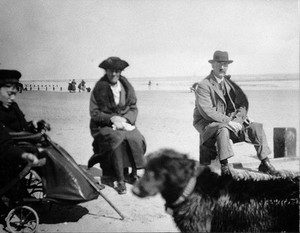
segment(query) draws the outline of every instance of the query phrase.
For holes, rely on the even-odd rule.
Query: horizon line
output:
[[[130,77],[126,79],[140,79],[138,78],[145,79],[149,79],[154,78],[152,79],[169,78],[179,78],[183,77],[188,78],[194,77],[193,78],[199,77],[200,78],[206,77],[207,75],[180,75],[176,76],[147,76],[139,77],[141,76]],[[290,77],[286,80],[295,80],[299,78],[299,74],[300,73],[266,73],[264,74],[233,74],[230,76],[235,76],[233,77],[240,76],[255,76],[260,75],[258,76],[262,76],[277,75],[275,76],[282,75],[297,75],[298,77]],[[69,80],[73,80],[72,78],[66,78],[62,79],[26,79],[19,82],[26,81],[37,81],[46,82],[44,81],[51,82],[51,81],[56,82]],[[75,80],[85,80],[96,81],[100,79],[101,78],[91,78],[87,79],[80,78]],[[257,77],[255,78],[248,78],[248,80],[257,80]],[[282,77],[281,79],[286,79],[286,77]],[[264,80],[271,80],[268,78]],[[280,77],[279,79],[276,80],[280,80]],[[260,79],[263,80],[265,79]]]

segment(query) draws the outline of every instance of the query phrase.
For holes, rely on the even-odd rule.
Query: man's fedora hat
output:
[[[19,71],[15,70],[9,70],[1,69],[0,72],[0,86],[7,84],[14,84],[21,85],[21,83],[19,83],[19,79],[21,78],[21,73]]]
[[[228,57],[228,52],[224,51],[215,51],[214,55],[213,56],[213,60],[209,60],[209,63],[212,63],[216,61],[217,62],[227,62],[228,64],[233,62],[233,60],[229,60]]]
[[[122,60],[118,57],[110,57],[100,63],[99,67],[105,69],[105,70],[109,69],[114,70],[121,70],[121,71],[125,69],[125,68],[129,66],[129,65],[126,61]]]

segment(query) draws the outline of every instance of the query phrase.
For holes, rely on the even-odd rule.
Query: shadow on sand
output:
[[[64,205],[53,203],[49,203],[45,204],[44,202],[44,204],[35,209],[37,210],[40,219],[40,223],[43,224],[54,224],[68,222],[76,222],[80,219],[85,215],[89,213],[89,211],[87,208],[77,205]]]

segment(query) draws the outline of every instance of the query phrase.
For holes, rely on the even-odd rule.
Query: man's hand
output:
[[[228,124],[230,127],[232,129],[236,132],[240,131],[242,129],[242,125],[240,123],[232,121],[231,120]]]
[[[23,159],[27,161],[27,162],[32,164],[34,166],[39,164],[39,160],[35,155],[30,153],[25,152],[21,155],[22,159]]]

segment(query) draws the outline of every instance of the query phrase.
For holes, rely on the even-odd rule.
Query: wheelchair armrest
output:
[[[9,133],[13,140],[17,142],[28,142],[35,143],[43,141],[43,134],[41,133],[34,133],[36,134],[29,132],[23,131],[21,132],[11,132]]]

